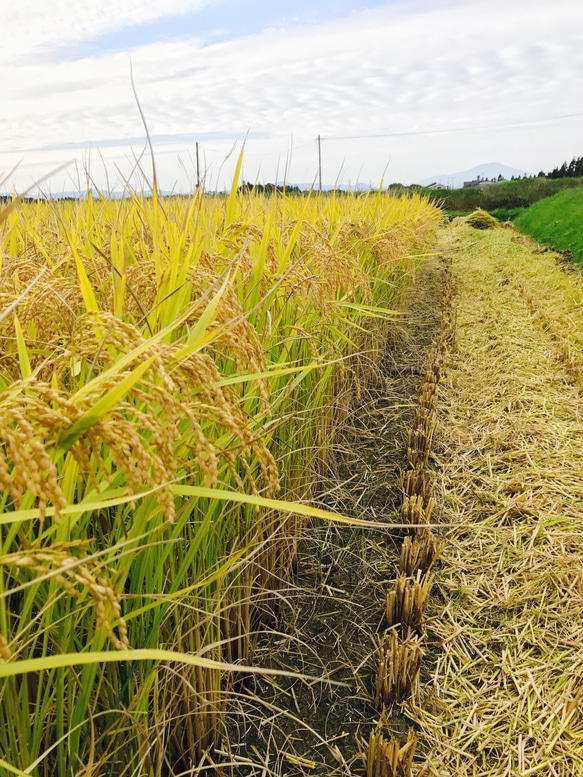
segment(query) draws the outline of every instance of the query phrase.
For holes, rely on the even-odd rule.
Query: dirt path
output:
[[[481,777],[583,775],[583,404],[581,394],[583,355],[583,281],[580,275],[561,269],[554,255],[533,251],[533,245],[508,229],[481,232],[459,225],[445,237],[445,246],[452,254],[457,313],[456,346],[440,390],[440,423],[436,449],[434,492],[441,503],[441,531],[448,544],[441,561],[427,628],[433,644],[433,670],[409,707],[420,728],[421,740],[428,748],[426,765],[417,772],[426,775],[477,775]]]

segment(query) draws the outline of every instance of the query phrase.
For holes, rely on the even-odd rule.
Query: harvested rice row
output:
[[[445,261],[445,277],[442,301],[441,319],[437,333],[428,355],[425,372],[420,388],[415,416],[409,435],[407,456],[410,468],[402,477],[403,500],[400,511],[400,522],[411,527],[407,531],[401,548],[400,571],[391,590],[387,591],[385,612],[388,629],[383,636],[378,650],[375,704],[382,714],[376,730],[371,731],[366,759],[368,777],[406,777],[410,775],[417,742],[417,735],[411,728],[407,741],[402,745],[395,736],[387,740],[383,735],[384,718],[386,706],[407,700],[418,687],[421,662],[424,654],[424,618],[434,579],[431,569],[444,544],[426,527],[430,522],[434,502],[427,464],[431,451],[436,424],[437,406],[437,388],[444,366],[445,357],[454,329],[452,309],[453,286],[449,274],[449,267]]]
[[[526,300],[546,331],[551,335],[560,360],[564,362],[571,380],[583,390],[583,291],[580,271],[557,259],[556,254],[537,248],[535,243],[525,236],[517,235],[512,238],[527,248],[532,248],[537,254],[537,262],[529,261],[529,254],[520,257],[521,275],[513,277],[512,282],[519,292]]]
[[[568,777],[583,773],[583,586],[583,479],[580,468],[583,445],[583,406],[573,363],[560,350],[561,328],[569,321],[569,342],[578,343],[583,337],[583,323],[576,302],[583,298],[583,280],[558,266],[553,255],[534,252],[532,245],[505,228],[480,232],[458,223],[444,239],[453,253],[453,267],[459,292],[456,353],[451,361],[446,384],[447,408],[442,411],[438,431],[441,492],[449,542],[442,557],[438,583],[446,604],[430,623],[441,650],[430,686],[420,688],[409,707],[430,749],[422,775],[506,777],[514,776]]]

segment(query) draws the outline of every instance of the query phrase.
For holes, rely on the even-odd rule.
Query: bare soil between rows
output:
[[[321,678],[325,681],[258,676],[247,681],[229,715],[227,736],[217,755],[223,762],[220,773],[238,775],[334,775],[365,774],[365,765],[361,756],[380,715],[374,705],[375,655],[381,633],[386,629],[384,614],[387,587],[397,573],[402,532],[398,530],[375,531],[324,525],[310,529],[301,547],[299,567],[293,588],[284,593],[277,628],[260,637],[253,662],[257,665]],[[402,301],[400,315],[389,332],[378,390],[367,395],[344,427],[332,453],[336,472],[328,480],[319,505],[356,518],[397,523],[402,499],[400,477],[407,468],[407,444],[428,353],[441,319],[446,269],[443,260],[435,256],[420,266]],[[405,741],[412,721],[403,705],[394,705],[387,713],[386,731]],[[428,631],[425,641],[426,654],[421,677],[428,679],[432,664],[432,635]]]

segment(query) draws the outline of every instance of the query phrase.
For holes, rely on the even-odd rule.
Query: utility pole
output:
[[[196,143],[196,158],[197,180],[197,191],[200,191],[200,177],[199,156],[199,145],[197,140]]]
[[[318,137],[318,145],[319,167],[319,191],[322,192],[322,176],[321,153],[321,138],[319,134]]]

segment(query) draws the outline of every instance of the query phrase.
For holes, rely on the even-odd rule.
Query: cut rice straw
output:
[[[578,304],[583,298],[583,279],[558,267],[555,255],[536,253],[534,245],[509,229],[496,229],[480,234],[465,225],[455,224],[443,240],[453,254],[453,269],[458,291],[457,345],[442,383],[436,443],[439,473],[434,486],[447,539],[436,581],[447,603],[429,625],[436,638],[436,664],[432,677],[409,707],[429,751],[418,775],[501,777],[534,775],[560,777],[583,773],[583,479],[581,469],[583,442],[583,407],[578,384],[582,365],[581,350],[569,346],[583,343],[583,315]]]

